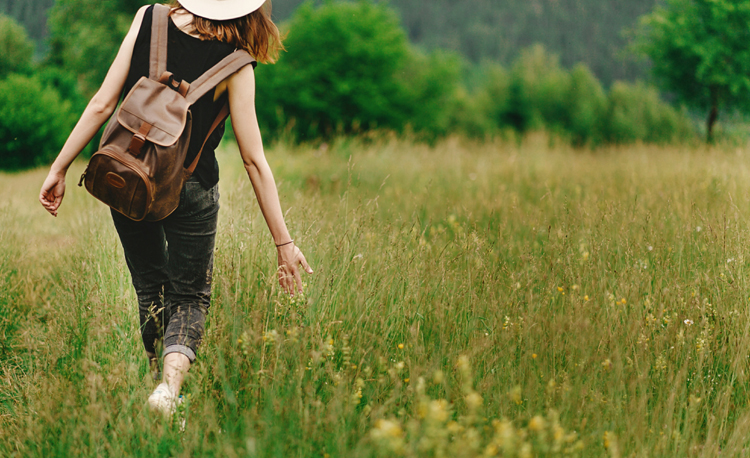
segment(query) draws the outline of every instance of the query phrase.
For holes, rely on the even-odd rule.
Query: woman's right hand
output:
[[[58,210],[63,198],[65,191],[65,173],[62,174],[50,171],[42,186],[39,197],[39,200],[45,209],[53,216],[57,216]]]
[[[279,268],[278,269],[279,282],[283,289],[290,295],[294,295],[295,291],[295,283],[296,285],[296,290],[302,293],[303,289],[299,266],[301,265],[304,270],[311,275],[313,271],[307,262],[302,252],[293,242],[289,244],[277,247]]]

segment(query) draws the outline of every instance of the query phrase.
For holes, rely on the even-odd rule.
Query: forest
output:
[[[46,24],[48,10],[53,5],[55,0],[0,0],[0,13],[8,16],[14,19],[23,25],[26,29],[30,37],[42,45],[42,41],[48,36]]]

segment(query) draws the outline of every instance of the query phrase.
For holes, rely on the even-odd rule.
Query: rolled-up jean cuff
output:
[[[192,363],[196,360],[196,355],[194,351],[190,348],[186,346],[182,345],[170,345],[164,349],[163,356],[172,353],[179,353],[184,355],[189,358],[190,362]]]

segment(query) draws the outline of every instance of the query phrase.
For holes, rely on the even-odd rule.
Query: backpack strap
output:
[[[159,4],[155,4],[152,13],[152,21],[150,51],[150,57],[149,78],[153,80],[158,80],[167,69],[167,49],[168,33],[169,7]]]
[[[237,50],[226,57],[202,75],[192,83],[186,97],[187,102],[192,105],[210,90],[230,76],[245,66],[250,64],[255,65],[256,61],[245,50]],[[198,153],[186,171],[188,177],[193,173],[199,161],[206,143],[216,128],[226,120],[229,115],[229,105],[227,100],[214,121]]]
[[[187,173],[186,178],[192,175],[196,167],[201,156],[203,150],[208,140],[211,136],[215,129],[226,120],[229,115],[229,105],[227,100],[223,106],[220,112],[217,117],[214,121],[198,153],[190,165],[186,170]]]
[[[237,50],[225,58],[206,72],[192,83],[186,97],[187,102],[192,105],[210,90],[230,76],[247,65],[251,64],[255,67],[256,61],[245,50]],[[226,101],[213,123],[198,153],[186,171],[188,177],[193,173],[200,159],[203,150],[208,140],[214,131],[219,125],[224,123],[230,113],[228,101]]]
[[[228,77],[247,65],[251,64],[255,67],[256,61],[245,50],[236,50],[207,71],[191,84],[186,97],[188,104],[192,105],[204,95]]]

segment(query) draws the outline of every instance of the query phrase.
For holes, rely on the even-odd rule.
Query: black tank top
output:
[[[180,31],[170,18],[168,32],[167,70],[174,74],[175,79],[192,82],[213,66],[235,50],[234,46],[214,40],[204,41]],[[210,90],[191,107],[192,119],[192,132],[186,159],[184,166],[188,166],[196,156],[210,128],[226,99],[226,94],[214,103],[214,90]],[[149,69],[149,58],[153,9],[153,5],[146,10],[135,44],[129,72],[125,84],[123,98],[141,77],[148,77]],[[218,164],[215,157],[215,149],[219,144],[224,132],[224,125],[219,125],[207,142],[194,173],[203,186],[207,188],[213,187],[219,180]]]

